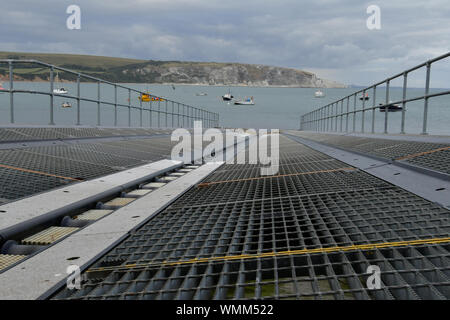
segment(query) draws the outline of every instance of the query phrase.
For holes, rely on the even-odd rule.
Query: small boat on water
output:
[[[366,100],[366,101],[370,99],[369,94],[367,93],[364,94],[366,95],[360,95],[362,96],[358,99],[362,101],[365,100]]]
[[[379,111],[382,112],[386,112],[386,108],[388,112],[393,112],[402,111],[403,109],[403,107],[397,104],[393,104],[391,100],[389,104],[387,106],[382,104],[381,102],[379,105]]]
[[[319,90],[317,90],[314,95],[316,99],[317,98],[320,98],[325,97],[325,93],[323,91]]]
[[[68,94],[68,90],[67,90],[63,87],[59,87],[61,88],[55,88],[53,91],[54,94]],[[58,85],[59,81],[59,77],[58,72],[55,79],[56,84],[57,83]]]
[[[200,92],[202,93],[196,93],[196,96],[207,96],[208,94],[204,92]]]
[[[252,97],[247,97],[242,100],[236,100],[234,103],[234,105],[255,105],[254,100],[254,98]]]
[[[157,97],[151,96],[152,95],[149,92],[143,93],[137,98],[143,102],[158,101],[166,101],[162,98]]]
[[[68,92],[65,88],[61,87],[62,88],[54,89],[53,92],[55,94],[67,94]]]
[[[222,96],[223,101],[231,101],[234,97],[231,93],[231,92],[229,89],[228,93]]]
[[[63,102],[61,106],[63,108],[70,108],[73,106],[68,102]]]

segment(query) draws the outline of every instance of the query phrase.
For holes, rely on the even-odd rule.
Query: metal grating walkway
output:
[[[166,135],[169,131],[146,129],[118,129],[96,128],[0,128],[0,191],[0,205],[15,200],[76,182],[88,180],[122,171],[126,169],[169,158],[172,145],[170,137]],[[37,140],[31,143],[15,143],[22,140],[26,141]],[[81,140],[69,140],[74,138],[84,138]],[[44,141],[47,139],[58,139],[53,141]]]
[[[393,140],[377,138],[351,136],[300,131],[288,131],[291,134],[318,142],[352,151],[370,155],[381,158],[403,162],[449,175],[450,175],[450,144],[399,140]]]
[[[449,211],[415,195],[288,139],[280,136],[280,176],[260,177],[257,165],[225,165],[149,221],[97,261],[85,272],[81,290],[60,289],[52,299],[446,299],[450,298],[450,230]],[[382,283],[381,289],[369,290],[366,285],[368,265],[380,266]]]

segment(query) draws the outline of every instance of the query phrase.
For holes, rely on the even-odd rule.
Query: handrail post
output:
[[[361,132],[364,133],[365,129],[365,96],[366,92],[367,91],[363,90],[362,111],[362,119],[361,128]]]
[[[353,119],[353,132],[357,131],[356,130],[356,113],[357,99],[357,95],[355,92],[354,97],[354,102]]]
[[[373,91],[373,101],[372,118],[372,125],[371,132],[374,133],[375,133],[375,125],[376,107],[376,86],[374,86]]]
[[[50,113],[49,117],[50,115],[49,125],[54,125],[54,67],[52,66],[51,65],[50,72]]]
[[[349,127],[349,114],[350,108],[349,110],[350,100],[350,96],[347,97],[346,114],[346,130],[345,128],[346,133],[348,133]]]
[[[177,102],[177,127],[180,127],[180,104],[181,103]]]
[[[160,106],[160,102],[161,102],[160,100],[162,99],[158,98],[158,128],[160,128],[160,109],[161,111]]]
[[[172,124],[171,127],[174,128],[174,112],[175,114],[174,107],[174,101],[171,101],[171,120]]]
[[[153,120],[152,116],[153,118],[152,111],[152,101],[150,98],[149,105],[149,122],[151,128],[152,126],[153,122],[152,118]]]
[[[13,90],[14,86],[13,73],[13,61],[9,61],[8,63],[9,67],[9,83],[10,103],[10,122],[13,123],[15,122],[14,115],[14,94]]]
[[[80,80],[81,76],[79,73],[77,76],[77,120],[76,125],[81,125],[81,118],[80,120],[81,112],[81,99],[80,101],[81,95],[81,89]]]
[[[427,135],[427,127],[428,109],[428,102],[429,96],[428,98],[429,93],[430,81],[431,67],[431,63],[429,62],[427,62],[426,80],[425,93],[424,107],[423,120],[423,129],[421,134],[423,135]]]
[[[343,124],[344,108],[344,99],[342,99],[341,102],[341,109],[340,124],[340,132],[343,132]]]
[[[100,88],[101,84],[99,80],[97,85],[98,89],[97,91],[98,95],[97,106],[97,126],[101,126],[101,90]]]
[[[118,109],[117,111],[118,106],[117,99],[117,85],[114,85],[114,125],[116,128],[118,123],[117,115]]]
[[[131,89],[128,89],[128,127],[131,127]]]
[[[338,127],[339,111],[339,102],[337,102],[335,103],[336,107],[335,105],[336,110],[335,119],[335,132],[338,132]]]
[[[168,108],[167,99],[165,99],[165,128],[167,128],[168,124]]]
[[[140,127],[143,127],[143,108],[142,99],[138,99],[140,100]]]
[[[384,133],[387,134],[388,132],[388,113],[389,96],[390,84],[390,80],[387,80],[386,83],[386,94],[385,111],[385,118],[384,129]]]
[[[405,102],[407,95],[407,80],[408,74],[406,71],[403,76],[403,93],[402,100],[403,98],[402,105],[402,110],[401,125],[401,129],[400,134],[405,134],[405,129],[406,111],[406,102]]]

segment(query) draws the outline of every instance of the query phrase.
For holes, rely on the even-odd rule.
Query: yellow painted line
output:
[[[429,154],[430,154],[441,151],[448,150],[450,149],[450,146],[446,147],[445,147],[432,150],[424,152],[413,154],[398,158],[395,160],[401,161],[399,160],[404,160],[413,158],[424,155]]]
[[[235,182],[249,181],[256,180],[272,178],[286,177],[293,176],[308,175],[322,173],[329,173],[341,171],[350,171],[350,170],[354,171],[358,169],[351,167],[344,167],[342,168],[333,169],[327,170],[322,170],[314,171],[299,173],[288,174],[280,175],[268,176],[249,178],[219,181],[209,182],[199,184],[198,187],[204,187],[212,185],[219,184]]]
[[[68,177],[56,175],[44,172],[38,171],[22,168],[12,166],[1,164],[0,163],[0,167],[25,172],[38,174],[48,176],[64,179],[69,180],[75,181],[79,181],[81,180],[69,177]]]
[[[367,250],[371,250],[379,248],[384,248],[406,246],[412,246],[424,244],[437,244],[450,242],[450,238],[433,238],[429,239],[425,239],[406,241],[366,244],[361,245],[339,246],[326,248],[306,249],[277,252],[272,252],[257,254],[244,254],[240,255],[216,257],[202,258],[197,258],[188,260],[169,262],[165,261],[161,263],[136,264],[124,265],[126,266],[111,267],[95,268],[87,270],[87,272],[113,271],[134,268],[143,268],[157,266],[173,266],[191,264],[215,261],[228,261],[259,258],[298,255],[317,253],[326,253],[344,251]]]

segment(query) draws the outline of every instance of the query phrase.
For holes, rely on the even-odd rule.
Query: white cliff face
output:
[[[346,87],[345,85],[332,81],[317,78],[314,74],[307,72],[293,69],[258,65],[211,63],[167,62],[163,63],[149,63],[142,67],[136,68],[128,67],[121,72],[130,76],[134,75],[139,81],[157,83],[178,83],[208,85],[265,86],[309,87],[323,87],[327,88],[334,87]]]

